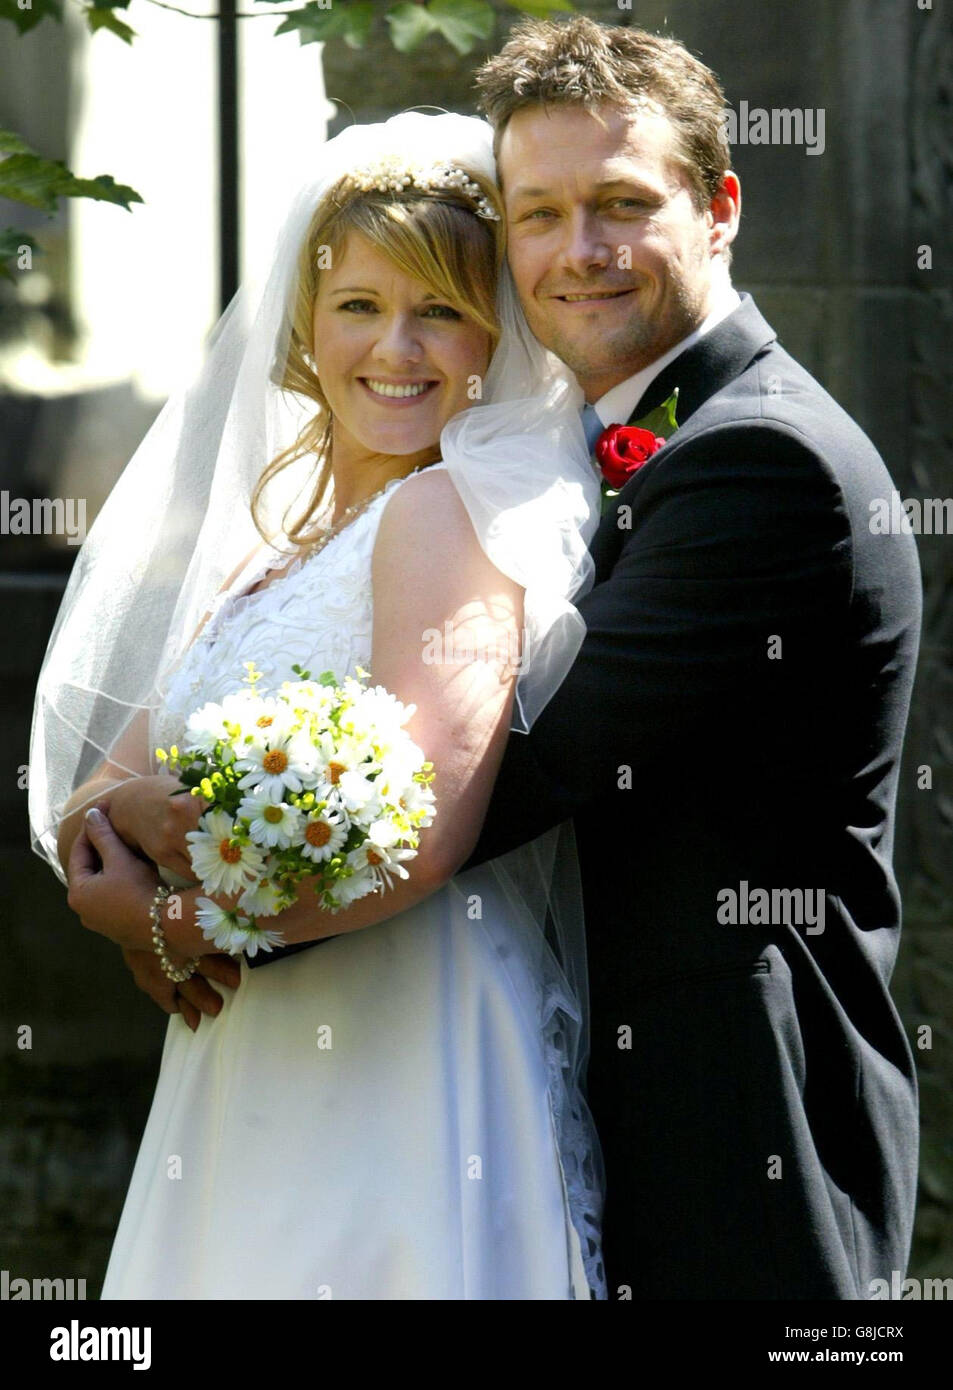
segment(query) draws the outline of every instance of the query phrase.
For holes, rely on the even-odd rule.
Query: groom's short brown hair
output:
[[[495,149],[510,118],[521,108],[535,105],[578,104],[591,109],[605,103],[625,110],[646,102],[655,102],[673,126],[678,161],[690,180],[696,207],[704,210],[716,192],[724,172],[730,168],[730,153],[725,124],[725,97],[717,76],[679,42],[636,28],[602,25],[583,15],[566,20],[522,21],[515,25],[504,47],[478,70],[475,81],[480,93],[480,107],[495,129]]]

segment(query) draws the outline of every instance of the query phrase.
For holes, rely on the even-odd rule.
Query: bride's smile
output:
[[[433,381],[393,382],[389,381],[364,379],[364,385],[376,396],[380,396],[387,399],[400,400],[414,399],[439,384]]]
[[[322,272],[315,299],[313,321],[315,366],[334,419],[334,465],[348,467],[384,455],[415,464],[417,454],[431,457],[443,427],[451,417],[479,400],[479,386],[490,356],[490,335],[458,306],[439,296],[432,286],[410,274],[358,232],[350,233],[330,270]]]

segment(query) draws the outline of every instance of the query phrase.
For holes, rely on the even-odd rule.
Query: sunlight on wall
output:
[[[241,32],[242,148],[242,275],[259,275],[270,265],[272,245],[296,192],[312,175],[312,154],[326,139],[327,125],[337,109],[325,98],[320,45],[300,46],[296,33],[273,37],[277,21],[246,21]]]
[[[83,364],[88,380],[133,379],[143,394],[159,399],[193,375],[202,359],[206,335],[218,316],[216,24],[208,20],[191,19],[150,6],[136,6],[126,15],[138,35],[131,48],[105,33],[81,36],[74,53],[80,92],[71,166],[84,175],[106,172],[136,188],[146,201],[129,212],[81,199],[72,204],[74,306],[83,331]],[[241,120],[242,146],[243,271],[265,256],[295,187],[306,177],[309,152],[325,138],[328,105],[324,97],[319,45],[300,47],[294,34],[275,39],[276,19],[240,21],[243,100]],[[187,7],[202,13],[214,12],[212,0],[188,0]]]

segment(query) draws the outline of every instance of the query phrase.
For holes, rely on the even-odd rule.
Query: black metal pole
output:
[[[239,168],[238,51],[238,25],[236,15],[236,0],[219,0],[218,49],[218,117],[220,296],[220,310],[224,311],[238,287],[240,275]]]

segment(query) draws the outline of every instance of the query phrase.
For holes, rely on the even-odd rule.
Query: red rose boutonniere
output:
[[[620,490],[631,476],[656,452],[667,442],[663,437],[655,435],[651,430],[638,427],[613,424],[603,431],[596,443],[594,452],[606,482],[611,489]]]
[[[676,412],[678,388],[664,403],[641,420],[631,425],[612,424],[603,431],[596,443],[594,453],[603,475],[603,511],[636,472],[667,443],[669,437],[677,428]]]

